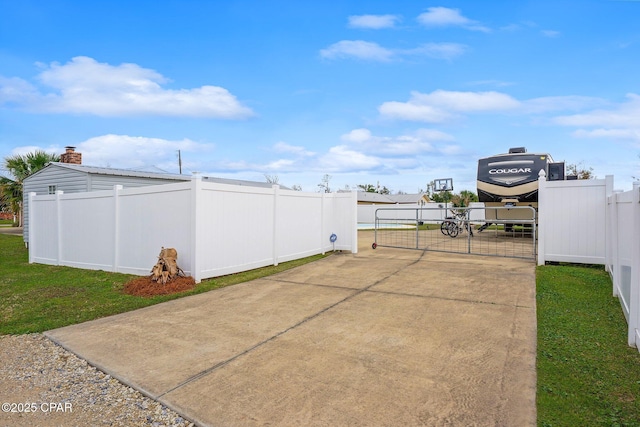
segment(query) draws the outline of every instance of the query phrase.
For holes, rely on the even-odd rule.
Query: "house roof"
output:
[[[416,193],[414,194],[401,194],[389,195],[388,197],[396,203],[404,204],[405,203],[417,203],[422,200],[426,198],[426,193]],[[428,196],[425,200],[428,201]]]
[[[121,169],[105,167],[101,167],[57,162],[52,162],[47,165],[47,167],[53,166],[77,171],[90,174],[104,175],[123,176],[164,179],[182,180],[187,181],[191,179],[190,176],[184,175],[166,173],[166,172],[154,172],[145,170],[127,169]],[[45,169],[44,167],[41,171]]]
[[[388,195],[378,194],[380,193],[370,192],[358,191],[357,200],[358,202],[375,203],[386,203],[388,204],[393,203],[397,203],[389,199]]]
[[[180,181],[190,181],[193,175],[183,175],[164,172],[157,168],[151,170],[122,169],[73,164],[57,162],[50,162],[47,166],[29,177],[27,179],[40,173],[49,167],[58,167],[90,174],[99,175],[107,175],[131,177],[147,178]],[[273,184],[264,182],[221,178],[205,176],[203,174],[203,181],[234,185],[240,185],[258,187],[271,188]],[[284,189],[289,189],[283,185],[279,186]]]

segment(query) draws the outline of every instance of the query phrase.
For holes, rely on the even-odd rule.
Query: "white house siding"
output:
[[[58,167],[52,165],[43,169],[25,180],[24,185],[24,191],[27,195],[30,192],[36,192],[38,195],[43,194],[48,194],[48,187],[51,185],[56,185],[57,189],[67,192],[80,192],[87,191],[87,174],[82,172]]]
[[[173,179],[164,179],[139,177],[121,176],[110,175],[88,174],[89,184],[88,191],[112,190],[114,185],[121,185],[125,188],[138,187],[142,187],[152,185],[158,185],[170,183],[181,182]]]

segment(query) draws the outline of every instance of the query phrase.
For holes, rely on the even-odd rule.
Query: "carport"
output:
[[[277,275],[103,319],[50,331],[46,335],[92,364],[201,425],[335,425],[339,426],[404,425],[535,425],[535,356],[536,334],[535,299],[535,267],[533,261],[385,248],[370,249],[371,235],[361,231],[359,254],[340,253]]]

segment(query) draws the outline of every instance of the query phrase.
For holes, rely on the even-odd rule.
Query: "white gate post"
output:
[[[56,265],[60,266],[61,264],[63,248],[63,238],[62,225],[61,202],[60,198],[64,191],[58,189],[55,193],[56,212],[56,216],[57,244],[57,248]]]
[[[273,265],[276,266],[278,265],[278,236],[279,232],[278,228],[279,216],[279,209],[280,186],[274,183],[272,186],[274,198],[273,209],[273,220],[272,249]]]
[[[640,340],[640,336],[638,331],[640,322],[640,228],[640,183],[634,181],[633,188],[633,196],[632,221],[630,225],[630,230],[632,237],[631,276],[629,306],[629,318],[628,345],[637,347]]]
[[[201,206],[202,176],[198,175],[193,175],[191,179],[191,187],[190,189],[191,197],[191,261],[190,266],[191,274],[196,283],[201,283],[202,275],[200,264],[201,246],[200,228],[202,219]]]
[[[605,205],[605,269],[611,276],[611,266],[612,262],[611,253],[611,246],[614,238],[612,234],[612,207],[610,201],[611,197],[613,194],[613,176],[608,174],[605,178],[605,197],[604,201]]]
[[[324,236],[326,235],[325,218],[324,212],[325,210],[325,194],[324,191],[321,195],[321,212],[320,216],[321,220],[320,229],[320,246],[321,254],[324,255],[326,254],[325,247]],[[335,221],[335,217],[333,214],[333,208],[331,218],[332,222]],[[336,202],[333,198],[331,207],[334,207]]]
[[[113,206],[114,208],[113,212],[114,236],[113,243],[114,241],[113,260],[113,271],[118,273],[119,256],[120,234],[120,210],[119,203],[120,191],[124,187],[121,185],[113,185],[113,199],[114,197]]]
[[[28,249],[29,263],[33,263],[35,256],[35,251],[37,248],[35,244],[36,241],[34,231],[38,228],[34,226],[34,202],[33,200],[36,195],[35,191],[28,194],[28,203],[29,208],[28,217],[29,228],[28,233],[28,244],[27,242]]]
[[[355,254],[358,252],[358,212],[357,193],[355,190],[352,194],[352,198],[351,205],[353,210],[352,213],[352,253]]]
[[[618,196],[619,192],[614,192],[608,199],[609,207],[608,212],[609,216],[608,219],[609,223],[607,231],[610,237],[607,249],[607,262],[610,266],[609,270],[609,274],[612,280],[613,294],[614,297],[619,297],[618,287],[620,276],[618,248],[619,244],[619,233],[618,229],[619,225],[618,218]]]
[[[538,185],[538,229],[537,227],[538,234],[538,244],[537,265],[545,265],[545,235],[547,227],[545,226],[546,218],[546,214],[545,210],[547,201],[546,176],[545,171],[541,169],[539,172]]]

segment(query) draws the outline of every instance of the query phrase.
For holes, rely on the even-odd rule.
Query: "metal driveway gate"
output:
[[[374,240],[372,247],[388,247],[495,256],[535,259],[537,251],[536,212],[533,207],[486,207],[484,208],[381,208],[376,210]]]

